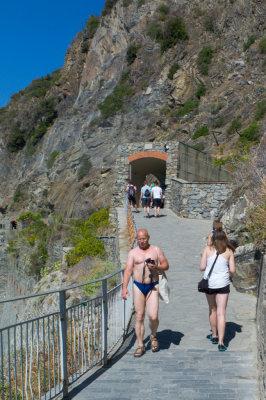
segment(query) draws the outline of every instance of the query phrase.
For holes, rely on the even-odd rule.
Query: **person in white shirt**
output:
[[[163,195],[161,187],[159,187],[159,183],[157,181],[153,183],[156,185],[153,187],[151,191],[153,204],[154,210],[154,215],[155,217],[159,217],[159,213],[161,204],[163,200]]]
[[[212,332],[210,339],[213,344],[218,344],[218,350],[223,351],[227,350],[227,346],[224,345],[224,339],[226,323],[225,315],[230,289],[230,275],[235,274],[236,270],[234,258],[234,248],[229,241],[225,232],[220,228],[215,230],[211,244],[206,246],[203,252],[200,264],[200,270],[204,271],[204,279],[207,279],[208,274],[211,269],[213,264],[216,259],[208,284],[209,288],[206,294],[209,307],[209,319]]]

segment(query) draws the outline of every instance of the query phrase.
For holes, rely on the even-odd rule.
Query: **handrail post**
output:
[[[67,398],[68,394],[68,382],[67,361],[67,325],[66,304],[66,294],[65,290],[61,290],[63,291],[59,291],[59,301],[60,321],[60,325],[61,333],[60,337],[61,345],[61,378],[63,382],[63,398]]]
[[[124,300],[122,300],[122,307],[123,323],[123,340],[125,340],[126,332],[126,301]],[[122,271],[121,276],[122,281],[123,283],[123,278],[124,274]]]
[[[103,333],[103,362],[106,367],[107,364],[107,343],[108,339],[107,334],[108,326],[108,315],[107,296],[107,281],[108,280],[104,279],[102,281],[102,296],[103,312],[103,316],[102,320],[103,326],[102,325]]]

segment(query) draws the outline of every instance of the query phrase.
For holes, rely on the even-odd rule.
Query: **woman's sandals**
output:
[[[157,337],[152,335],[151,333],[150,338],[151,344],[151,348],[152,352],[156,352],[159,351],[159,343]]]
[[[136,350],[134,354],[134,357],[141,357],[144,353],[145,355],[145,351],[146,351],[144,346],[139,346]]]

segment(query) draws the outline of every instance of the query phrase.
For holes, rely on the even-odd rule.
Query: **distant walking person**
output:
[[[216,231],[216,230],[221,229],[219,230],[223,230],[223,223],[219,221],[215,220],[213,223],[213,227],[212,231],[208,236],[207,245],[211,246],[213,241],[214,235]],[[228,240],[228,237],[226,233],[227,238]]]
[[[139,211],[136,202],[136,194],[137,190],[136,186],[134,186],[130,180],[127,180],[128,184],[127,183],[126,191],[128,195],[128,200],[131,206],[133,206],[135,208],[135,212],[138,213],[139,213]]]
[[[215,230],[215,231],[211,245],[206,246],[203,252],[200,264],[200,270],[204,271],[204,279],[207,279],[208,274],[216,258],[216,261],[212,273],[209,279],[209,287],[208,292],[206,295],[209,307],[209,319],[212,332],[210,339],[213,344],[218,344],[218,351],[224,351],[228,349],[224,344],[224,339],[226,323],[225,315],[230,289],[230,274],[235,274],[236,268],[234,258],[234,248],[228,239],[224,231],[220,228]]]
[[[150,213],[151,195],[151,187],[149,186],[148,185],[146,180],[144,183],[144,185],[141,189],[141,191],[140,200],[144,209],[144,217],[150,218],[149,211]]]
[[[159,215],[161,204],[163,201],[163,195],[161,187],[159,187],[159,184],[157,180],[155,183],[154,181],[155,186],[153,187],[151,191],[154,210],[154,215],[155,217],[159,217]]]
[[[149,235],[146,229],[140,229],[137,233],[137,238],[138,246],[129,251],[123,278],[122,292],[121,295],[125,301],[130,294],[127,288],[132,272],[134,280],[133,290],[134,304],[136,316],[135,330],[138,343],[138,347],[134,355],[136,357],[141,357],[146,351],[143,343],[145,330],[144,326],[145,310],[146,307],[149,318],[149,325],[151,332],[150,339],[152,352],[159,351],[159,343],[156,335],[159,323],[158,317],[159,303],[159,287],[158,283],[159,279],[158,275],[160,271],[164,271],[169,269],[169,264],[161,248],[149,244]]]

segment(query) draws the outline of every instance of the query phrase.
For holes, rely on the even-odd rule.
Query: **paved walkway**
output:
[[[227,312],[226,342],[228,343],[228,351],[221,353],[217,351],[217,345],[211,344],[207,337],[210,333],[208,321],[208,310],[205,295],[198,293],[196,288],[201,276],[199,269],[200,253],[206,242],[205,238],[211,229],[211,221],[180,219],[169,210],[162,210],[162,216],[158,218],[143,219],[143,212],[134,215],[136,220],[137,228],[145,227],[150,231],[151,243],[162,247],[171,265],[168,274],[171,290],[171,302],[167,305],[160,301],[160,323],[158,334],[161,348],[158,353],[151,353],[148,339],[149,335],[148,327],[145,332],[147,352],[140,360],[132,357],[136,346],[133,330],[129,332],[128,338],[121,352],[115,356],[110,368],[99,370],[77,387],[70,397],[76,400],[98,400],[102,399],[115,400],[160,400],[187,400],[223,399],[230,400],[259,400],[257,389],[255,309],[256,301],[254,296],[238,293],[231,287]]]

